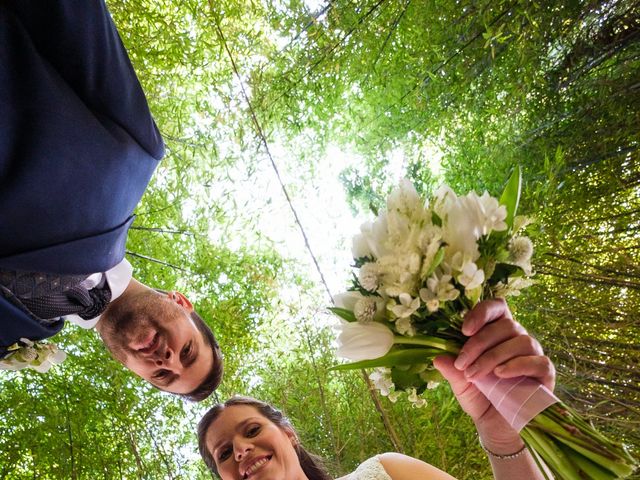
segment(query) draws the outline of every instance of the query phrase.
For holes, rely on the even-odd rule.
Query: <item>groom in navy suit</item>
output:
[[[164,152],[164,143],[149,111],[143,92],[103,0],[1,0],[0,5],[0,358],[6,356],[11,345],[53,337],[62,327],[66,318],[85,327],[95,326],[114,358],[158,388],[196,400],[204,399],[217,387],[222,375],[222,358],[213,334],[185,297],[177,292],[161,293],[135,280],[124,256],[127,232],[134,218],[132,214]]]

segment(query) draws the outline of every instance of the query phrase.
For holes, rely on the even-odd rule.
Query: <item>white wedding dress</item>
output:
[[[356,470],[344,478],[344,480],[392,480],[385,470],[378,457],[376,456],[361,463]]]

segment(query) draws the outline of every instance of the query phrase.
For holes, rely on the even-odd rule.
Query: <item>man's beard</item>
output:
[[[135,345],[144,342],[150,331],[154,330],[162,337],[166,338],[166,331],[157,321],[144,315],[128,313],[116,316],[108,316],[100,321],[107,321],[102,328],[101,335],[106,346],[117,359],[124,363],[124,361],[127,355],[137,355],[138,351],[132,348],[131,344]]]

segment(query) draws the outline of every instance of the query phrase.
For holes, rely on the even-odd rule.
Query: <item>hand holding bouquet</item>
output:
[[[354,237],[352,252],[358,272],[349,291],[335,297],[336,307],[330,309],[343,320],[339,339],[338,355],[356,362],[334,367],[338,370],[376,368],[370,377],[384,395],[394,401],[404,395],[417,407],[425,402],[419,395],[426,389],[435,385],[440,376],[432,364],[435,357],[444,353],[461,354],[455,364],[486,397],[514,430],[518,431],[538,462],[543,460],[558,478],[567,480],[623,478],[633,471],[635,461],[620,444],[606,438],[561,402],[543,385],[529,378],[499,379],[492,371],[472,371],[473,341],[465,345],[470,324],[463,325],[465,314],[483,300],[519,295],[521,290],[532,284],[531,269],[532,242],[520,233],[529,222],[528,218],[516,215],[521,184],[519,171],[512,176],[499,200],[486,193],[480,196],[473,192],[458,197],[449,187],[442,187],[428,203],[421,199],[409,181],[405,180],[389,196],[386,210],[373,222],[362,225],[360,234]]]

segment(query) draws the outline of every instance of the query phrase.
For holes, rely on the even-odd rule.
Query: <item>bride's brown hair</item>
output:
[[[289,430],[297,434],[288,418],[279,410],[267,403],[250,397],[234,396],[222,404],[217,404],[208,411],[199,422],[197,431],[199,448],[200,453],[205,463],[209,469],[219,477],[219,473],[216,467],[215,461],[211,453],[207,448],[206,441],[206,435],[209,428],[222,412],[226,408],[237,405],[244,405],[253,407],[262,415],[283,430]],[[303,471],[310,480],[332,480],[319,457],[310,453],[297,441],[294,447]]]

